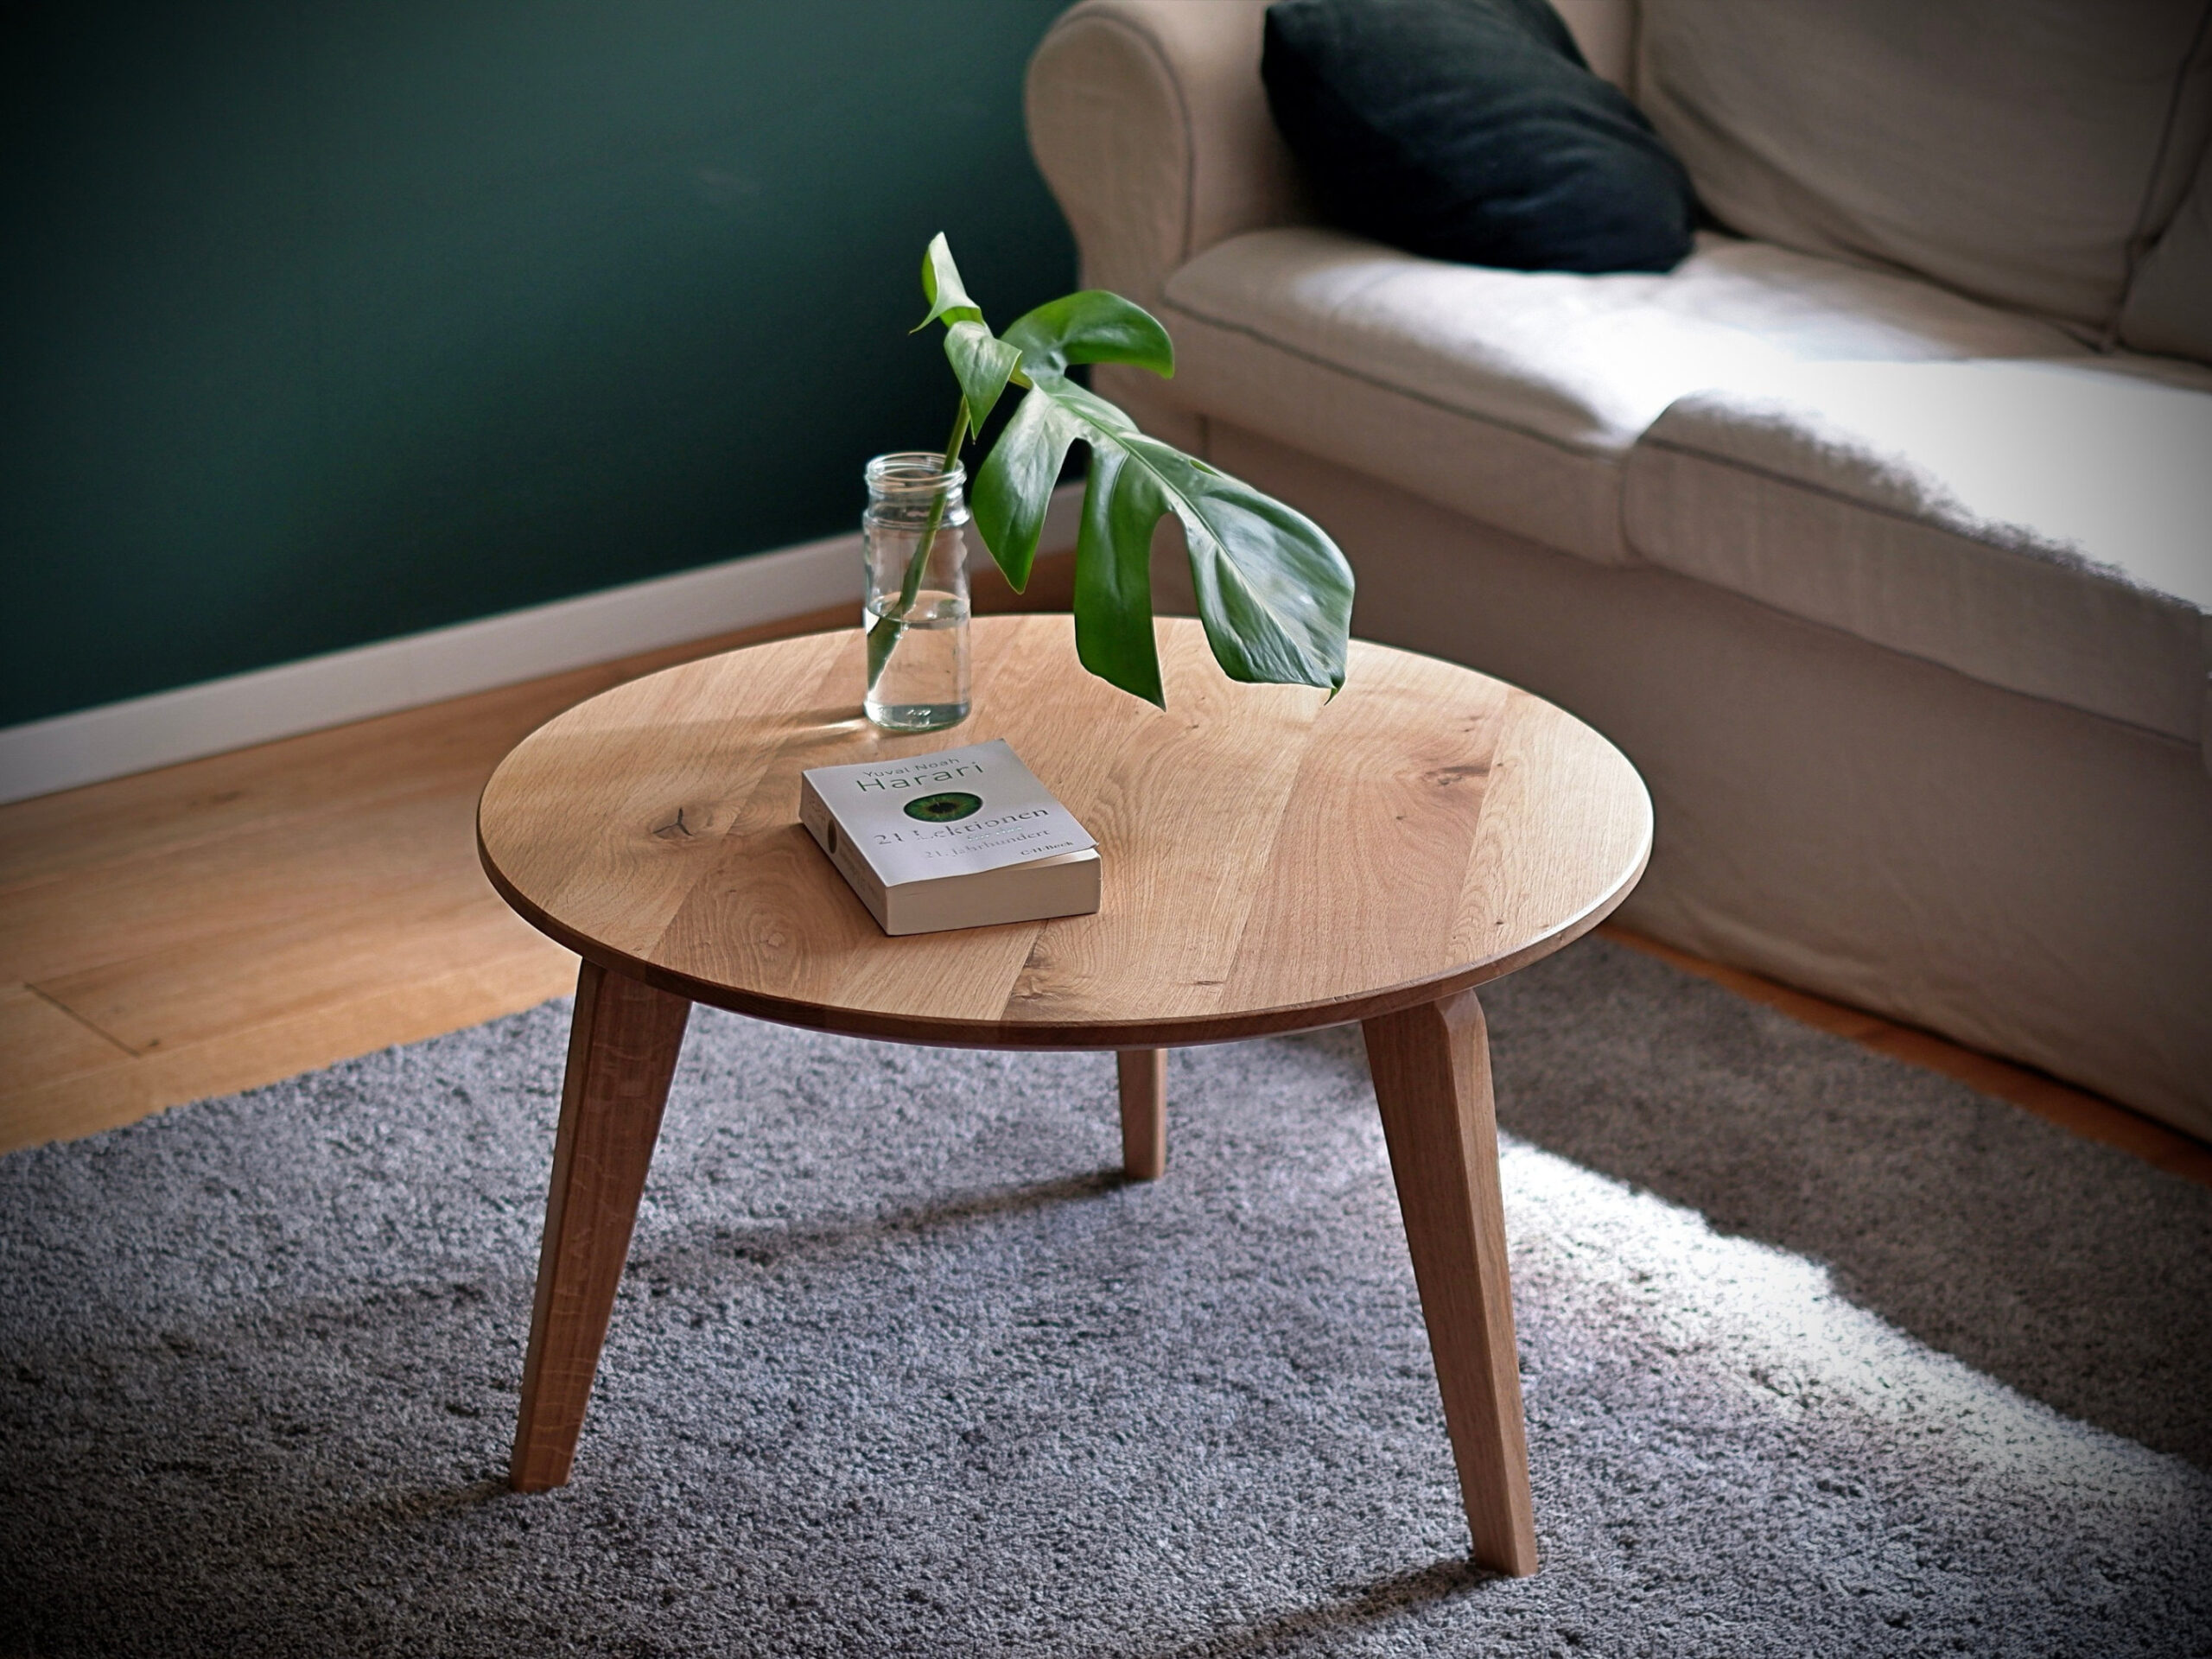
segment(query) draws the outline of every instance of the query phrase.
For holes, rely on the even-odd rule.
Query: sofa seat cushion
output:
[[[2212,641],[2212,373],[2158,359],[2076,356],[2069,359],[1802,365],[1771,386],[1699,391],[1673,404],[1638,442],[1628,463],[1624,521],[1633,547],[1652,563],[1984,681],[2197,743],[2205,741],[2208,654]]]
[[[1619,518],[1623,461],[1637,437],[1675,399],[1700,388],[1766,382],[1802,359],[1905,360],[2047,356],[2079,349],[2056,327],[1980,305],[1924,283],[1761,245],[1707,235],[1682,264],[1668,275],[1534,273],[1469,267],[1421,258],[1334,230],[1307,226],[1254,232],[1221,243],[1177,270],[1166,283],[1162,313],[1179,348],[1173,395],[1185,406],[1362,469],[1427,499],[1543,543],[1610,564],[1632,562]]]

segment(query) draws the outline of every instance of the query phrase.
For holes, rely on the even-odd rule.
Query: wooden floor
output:
[[[848,625],[849,607],[0,808],[0,1151],[91,1134],[193,1099],[258,1085],[390,1045],[410,1042],[524,1008],[573,988],[575,959],[519,922],[492,893],[478,868],[472,828],[475,798],[499,757],[533,727],[582,698],[644,671],[742,643]],[[2212,1185],[2212,1148],[2051,1078],[1611,928],[1610,935],[1821,1028],[1948,1074],[2078,1132]],[[1069,574],[1065,559],[1042,562],[1028,604],[1065,609]],[[978,589],[978,609],[1012,608],[1012,595]]]

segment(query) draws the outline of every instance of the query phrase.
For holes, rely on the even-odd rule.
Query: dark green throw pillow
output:
[[[1262,72],[1274,118],[1330,218],[1343,226],[1422,256],[1494,267],[1586,272],[1669,270],[1689,251],[1696,201],[1687,173],[1628,98],[1590,72],[1566,26],[1545,0],[1281,0],[1267,11]]]

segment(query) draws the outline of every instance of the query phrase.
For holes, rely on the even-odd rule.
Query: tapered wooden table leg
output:
[[[1159,1049],[1117,1050],[1118,1084],[1126,1176],[1133,1179],[1157,1179],[1164,1172],[1166,1156],[1166,1050]]]
[[[514,1490],[536,1492],[566,1484],[628,1249],[632,1232],[691,1003],[586,961],[580,972],[516,1439],[511,1459],[509,1483]]]
[[[1471,990],[1445,1001],[1364,1021],[1366,1046],[1478,1563],[1516,1576],[1535,1572],[1537,1560],[1502,1204],[1485,1023]]]

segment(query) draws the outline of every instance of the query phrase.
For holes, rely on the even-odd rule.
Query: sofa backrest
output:
[[[1637,0],[1553,0],[1554,8],[1569,29],[1592,71],[1632,97]]]
[[[2194,183],[2154,245],[2148,248],[2139,264],[2118,323],[2120,342],[2137,351],[2187,357],[2212,365],[2212,148],[2200,158]],[[2207,756],[2212,761],[2212,728],[2208,728]]]
[[[1643,0],[1637,35],[1636,98],[1687,166],[1707,206],[1731,229],[1795,249],[1899,266],[1982,299],[2037,312],[2096,334],[2111,325],[2127,282],[2131,245],[2162,229],[2186,188],[2212,119],[2212,67],[2203,38],[2204,0]]]

